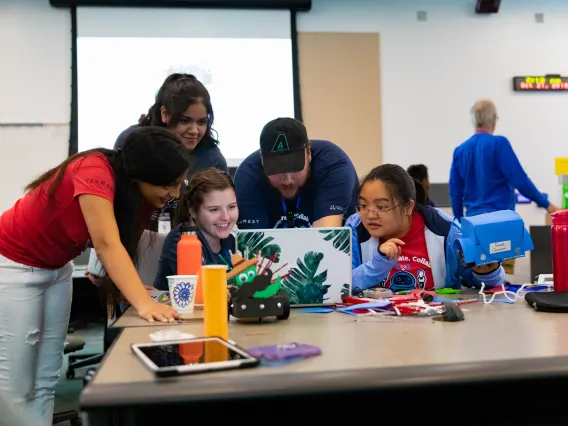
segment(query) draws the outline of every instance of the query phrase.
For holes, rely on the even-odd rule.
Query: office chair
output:
[[[108,334],[108,323],[109,322],[105,321],[103,336],[104,347],[102,353],[98,353],[94,354],[93,353],[85,354],[69,355],[68,360],[69,358],[68,367],[66,373],[66,379],[75,379],[75,370],[79,368],[94,366],[100,363],[103,358],[110,343],[107,344]],[[68,339],[72,336],[68,335]]]
[[[80,426],[81,422],[79,417],[79,413],[75,410],[69,410],[61,412],[54,413],[53,418],[53,424],[57,424],[65,422],[70,422],[71,426]],[[64,354],[68,354],[79,351],[83,349],[85,345],[85,341],[81,338],[76,336],[70,336],[68,335],[65,343],[64,350]]]
[[[138,273],[142,281],[146,285],[153,285],[158,270],[159,262],[165,239],[167,234],[153,232],[151,231],[145,230],[142,235],[139,244],[139,256],[137,268]]]
[[[69,355],[69,361],[68,368],[66,374],[67,379],[75,379],[75,369],[94,365],[99,364],[103,357],[104,357],[104,353],[100,353],[98,354],[89,354]]]

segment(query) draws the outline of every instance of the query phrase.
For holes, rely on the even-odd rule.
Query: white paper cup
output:
[[[192,314],[194,309],[197,280],[197,275],[174,275],[170,276],[167,276],[171,306],[179,313],[183,316],[184,315]]]

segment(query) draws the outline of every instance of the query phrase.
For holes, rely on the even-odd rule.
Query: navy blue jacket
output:
[[[457,238],[461,236],[461,226],[459,222],[438,209],[427,206],[418,208],[417,211],[423,216],[425,224],[425,237],[435,288],[441,288],[448,287],[458,289],[464,284],[473,287],[480,287],[483,281],[488,288],[504,283],[505,273],[501,266],[496,270],[487,274],[477,274],[472,269],[464,267],[459,256],[459,246],[456,242]],[[390,260],[378,250],[379,241],[371,236],[364,226],[358,212],[349,218],[346,225],[352,229],[352,260],[353,278],[352,285],[354,294],[379,284],[387,277],[397,261],[397,259]]]
[[[181,237],[181,223],[171,230],[165,239],[159,263],[158,270],[153,286],[159,290],[168,290],[167,276],[173,275],[177,275],[177,245]],[[221,253],[214,253],[205,239],[201,231],[197,230],[197,235],[202,245],[202,265],[208,265],[227,264],[232,268],[231,259],[231,254],[235,253],[236,245],[235,239],[233,235],[221,241]]]

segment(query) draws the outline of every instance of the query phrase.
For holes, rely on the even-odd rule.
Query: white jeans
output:
[[[72,296],[72,275],[73,267],[71,263],[57,270],[49,270],[29,267],[12,261],[0,255],[0,393],[11,399],[10,403],[38,426],[52,426],[54,390],[58,381],[63,359],[63,350],[68,326]]]

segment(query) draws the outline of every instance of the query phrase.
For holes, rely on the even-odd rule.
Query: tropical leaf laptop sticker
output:
[[[254,297],[269,297],[280,292],[286,293],[292,305],[309,305],[341,302],[341,295],[350,293],[351,272],[351,234],[349,229],[305,230],[299,232],[292,232],[279,230],[247,231],[238,231],[237,238],[238,258],[234,259],[234,268],[228,276],[232,279],[231,284],[240,285],[248,280],[254,280],[256,276],[268,274],[271,276],[271,285],[261,292],[254,293]]]

